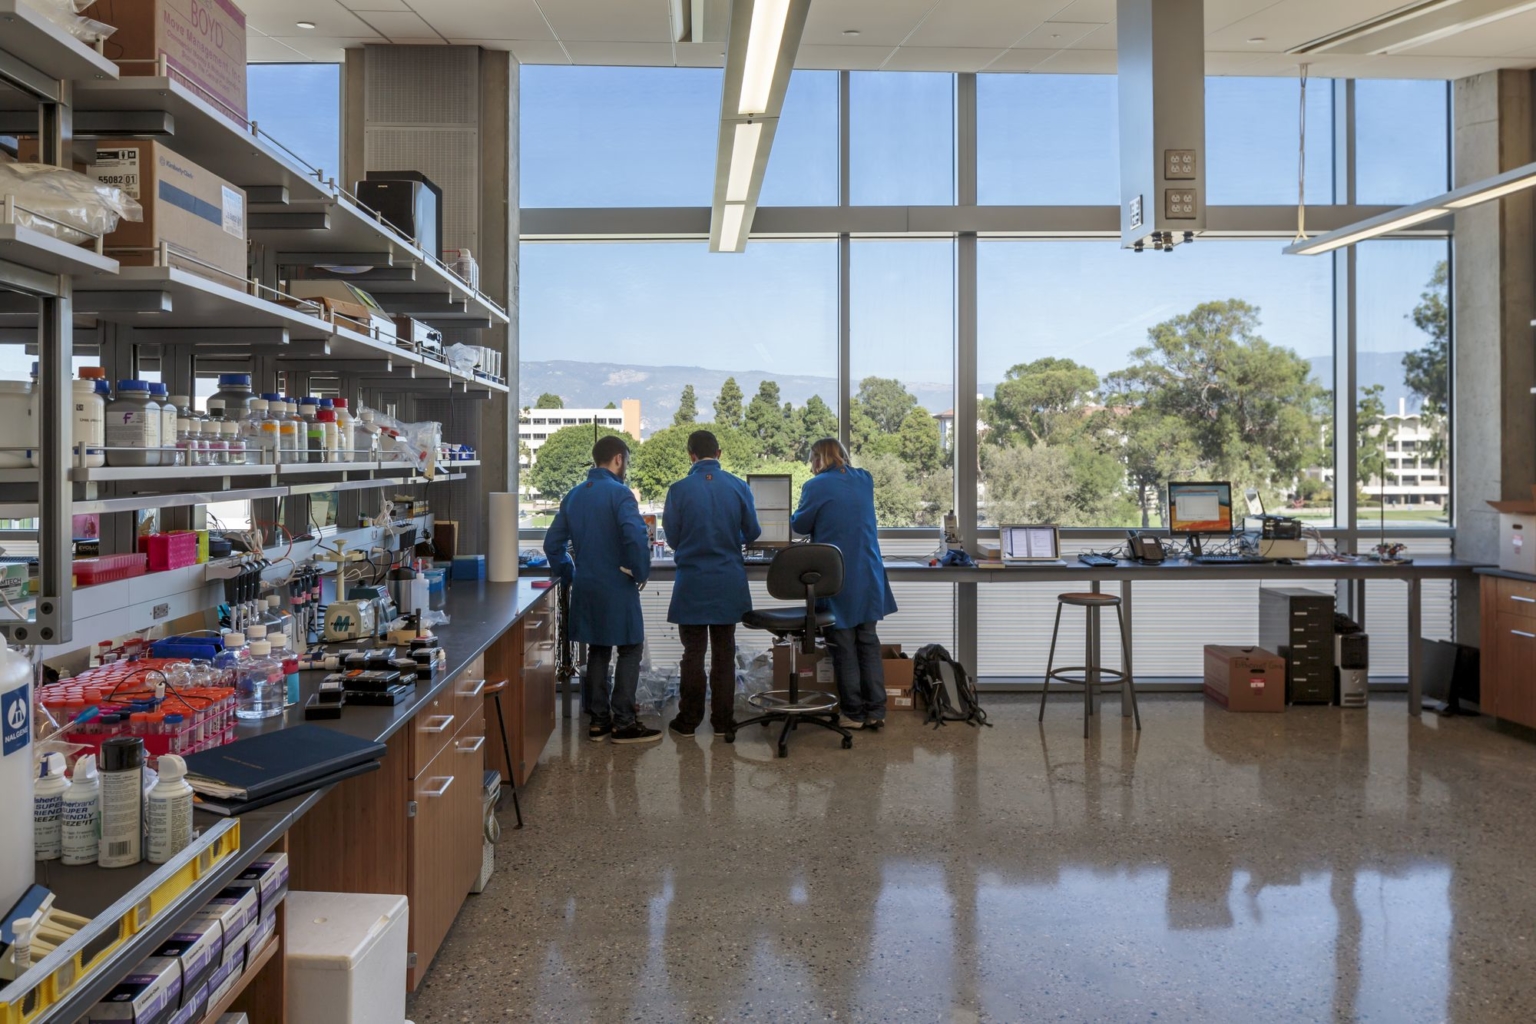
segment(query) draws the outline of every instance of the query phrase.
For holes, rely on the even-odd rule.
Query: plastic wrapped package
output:
[[[73,244],[85,243],[115,230],[121,220],[138,221],[142,219],[142,206],[119,187],[104,184],[72,170],[36,163],[0,163],[0,196],[14,196],[17,223]]]
[[[446,360],[452,368],[466,375],[472,375],[479,365],[481,357],[481,348],[477,346],[471,346],[457,343],[448,347],[445,351]]]
[[[642,660],[639,682],[636,693],[636,706],[638,714],[660,715],[664,706],[677,698],[680,687],[680,678],[677,666],[658,668],[652,665],[648,646]]]
[[[771,649],[743,647],[739,643],[736,650],[736,688],[739,696],[751,696],[773,688],[773,665]]]
[[[108,38],[117,31],[116,26],[81,16],[80,12],[91,6],[94,0],[22,0],[83,42],[92,45]]]
[[[409,424],[380,411],[363,407],[358,410],[359,419],[367,413],[372,413],[371,422],[380,435],[380,461],[405,461],[429,478],[435,476],[442,439],[442,424],[433,420]]]

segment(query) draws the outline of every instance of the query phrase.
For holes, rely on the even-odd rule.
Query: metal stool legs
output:
[[[493,694],[507,772],[506,782],[511,794],[517,823],[515,827],[519,829],[523,828],[523,821],[520,808],[520,803],[515,781],[513,777],[514,767],[505,726],[501,697],[503,692],[499,690]]]
[[[1062,612],[1062,605],[1058,602],[1048,658],[1047,671],[1043,682],[1039,713],[1037,720],[1043,722],[1049,685],[1054,670],[1054,656],[1056,648]]]
[[[1091,718],[1098,712],[1096,701],[1104,684],[1117,682],[1128,690],[1136,729],[1140,730],[1141,726],[1132,670],[1130,650],[1122,606],[1117,599],[1099,600],[1095,595],[1066,595],[1059,601],[1053,629],[1045,677],[1043,681],[1038,720],[1043,721],[1051,680],[1083,686],[1084,738],[1090,735]],[[1085,607],[1085,665],[1057,668],[1054,663],[1055,652],[1058,644],[1063,605],[1069,603]],[[1120,630],[1123,664],[1121,671],[1103,667],[1101,648],[1102,634],[1101,609],[1106,604],[1113,604]],[[1069,673],[1082,673],[1075,678]]]
[[[1116,605],[1116,610],[1122,649],[1122,663],[1125,670],[1122,676],[1123,685],[1127,688],[1130,694],[1132,710],[1136,729],[1140,730],[1141,726],[1134,682],[1129,641],[1123,611],[1120,605]]]

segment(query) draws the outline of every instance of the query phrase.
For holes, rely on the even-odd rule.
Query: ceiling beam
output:
[[[750,233],[773,140],[811,0],[732,0],[722,91],[714,193],[711,213],[710,252],[742,252]]]

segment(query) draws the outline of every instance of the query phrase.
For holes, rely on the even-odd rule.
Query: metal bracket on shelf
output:
[[[73,134],[75,138],[89,139],[132,138],[170,136],[175,134],[174,116],[166,111],[76,111],[74,115]],[[0,113],[0,134],[31,135],[37,131],[36,118],[28,112],[8,111]]]
[[[259,204],[288,205],[290,201],[288,187],[281,185],[266,185],[246,187],[248,205],[254,205]]]
[[[180,345],[199,345],[199,355],[208,354],[212,348],[226,348],[239,353],[256,346],[289,346],[291,342],[289,330],[284,327],[217,328],[133,326],[136,342],[147,340],[152,336],[161,337],[166,343]]]
[[[324,266],[361,266],[377,268],[391,268],[395,265],[393,252],[356,252],[326,251],[324,252],[279,252],[276,256],[276,263],[281,266],[315,267]]]
[[[302,230],[325,231],[331,227],[329,213],[322,211],[290,212],[251,212],[247,214],[248,231],[277,230]]]

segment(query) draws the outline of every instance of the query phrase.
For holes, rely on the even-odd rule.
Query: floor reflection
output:
[[[1300,707],[1281,715],[1232,715],[1190,698],[1146,699],[1140,735],[1109,705],[1087,741],[1066,699],[1038,726],[1029,700],[994,700],[991,730],[923,728],[914,715],[844,751],[815,733],[796,736],[788,761],[773,758],[770,739],[747,732],[731,747],[705,733],[640,751],[586,743],[574,728],[557,736],[524,800],[529,827],[504,839],[490,890],[468,904],[409,1013],[418,1024],[440,1021],[1135,1021],[1528,1021],[1536,1018],[1536,985],[1522,953],[1536,926],[1536,901],[1525,884],[1536,825],[1524,811],[1536,790],[1532,745],[1477,720],[1409,722],[1400,702],[1380,702],[1365,712]]]

